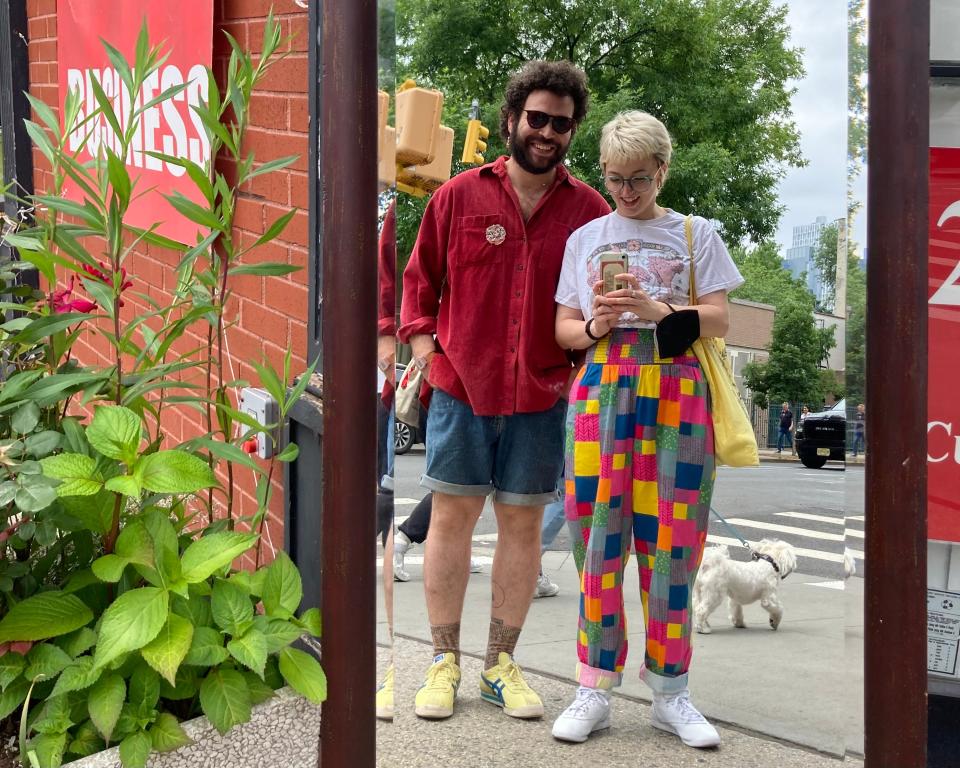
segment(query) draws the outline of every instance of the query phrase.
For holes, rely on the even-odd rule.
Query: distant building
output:
[[[822,304],[825,299],[825,288],[820,275],[814,264],[813,257],[818,246],[823,229],[829,225],[826,216],[820,216],[812,223],[793,227],[793,237],[791,247],[787,249],[784,263],[794,278],[799,278],[801,274],[806,273],[806,283],[808,288],[815,297],[818,303]]]
[[[727,350],[731,360],[736,383],[745,402],[749,406],[752,402],[752,393],[745,385],[743,378],[744,367],[751,362],[765,362],[769,356],[768,349],[772,340],[772,331],[775,309],[772,305],[732,298],[729,301],[730,323],[726,339]]]

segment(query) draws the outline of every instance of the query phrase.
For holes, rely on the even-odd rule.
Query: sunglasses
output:
[[[529,127],[536,130],[541,129],[550,123],[554,131],[559,134],[566,134],[574,127],[575,123],[573,117],[561,116],[556,116],[540,111],[523,109],[526,114],[526,120]]]

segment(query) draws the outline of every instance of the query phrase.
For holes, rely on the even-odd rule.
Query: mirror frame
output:
[[[376,0],[312,0],[309,9],[309,80],[311,160],[311,312],[308,342],[311,354],[319,343],[322,353],[324,419],[322,472],[321,603],[325,627],[321,646],[328,682],[328,697],[322,706],[319,763],[326,768],[372,768],[375,764],[375,604],[377,573],[369,546],[375,535],[376,497],[376,456],[375,364],[377,288],[376,272],[377,258],[377,149],[377,5]]]
[[[870,411],[886,415],[872,422],[872,452],[866,464],[866,576],[864,609],[865,757],[868,768],[925,765],[927,748],[926,591],[927,527],[926,523],[927,297],[930,0],[873,0],[868,7],[869,50],[868,183],[867,228],[868,232],[866,376]]]

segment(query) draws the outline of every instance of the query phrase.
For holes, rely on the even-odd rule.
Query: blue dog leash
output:
[[[781,576],[781,581],[787,577],[780,574],[780,568],[773,558],[768,555],[754,551],[748,542],[716,509],[711,506],[710,510],[742,544],[750,554],[753,560],[763,560],[769,563],[774,569],[777,574]]]

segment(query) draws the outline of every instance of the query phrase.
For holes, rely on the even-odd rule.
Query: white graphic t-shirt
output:
[[[689,304],[689,257],[684,223],[686,217],[668,209],[665,215],[651,220],[637,220],[624,217],[615,211],[592,221],[572,233],[567,242],[561,273],[555,299],[558,304],[580,310],[586,320],[592,316],[593,285],[600,280],[600,255],[611,252],[626,253],[630,273],[637,277],[640,286],[652,299],[685,306]],[[694,262],[697,294],[703,296],[719,291],[730,291],[743,284],[744,280],[716,231],[706,219],[694,216],[693,223]],[[640,320],[632,313],[623,313],[617,327],[654,328],[655,323]]]

